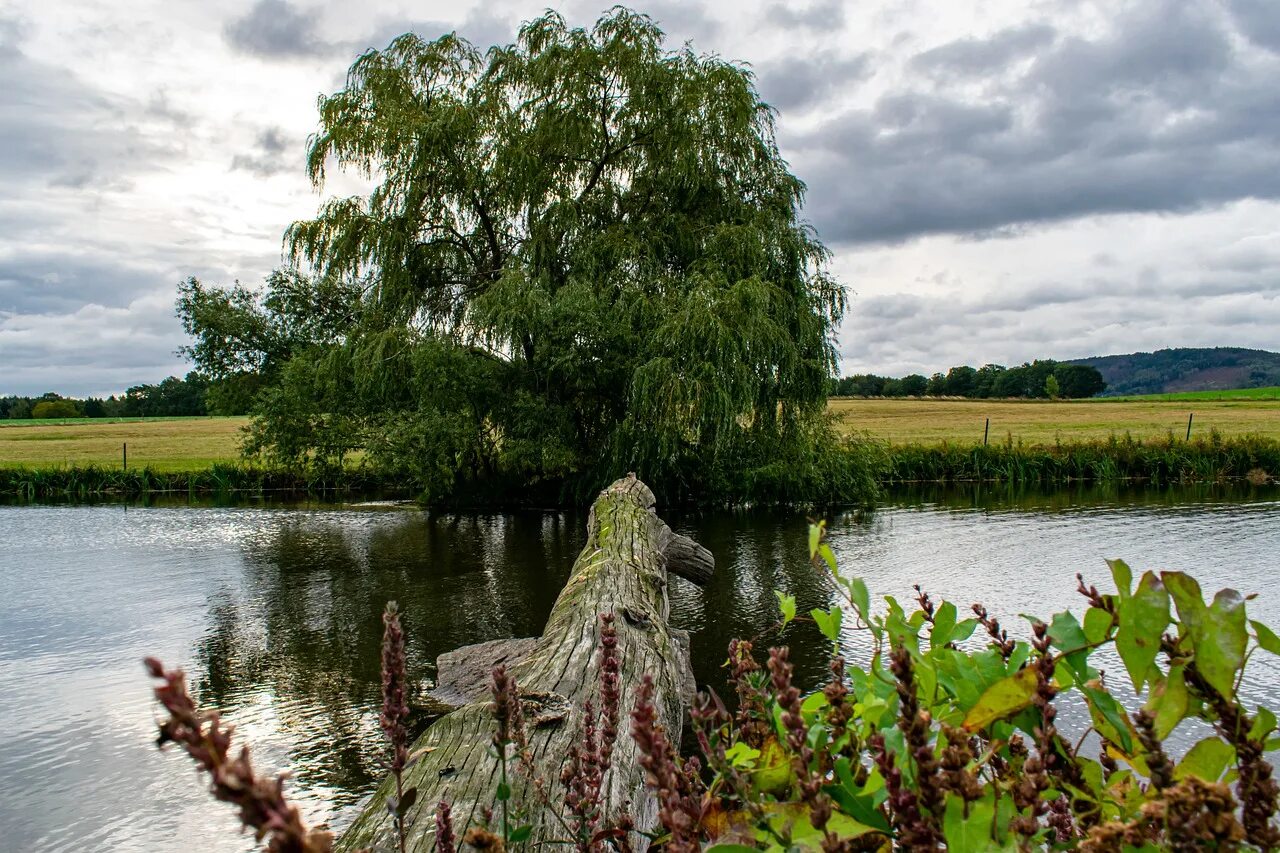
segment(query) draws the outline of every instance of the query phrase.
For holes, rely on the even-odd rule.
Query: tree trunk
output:
[[[601,492],[588,518],[588,539],[539,639],[480,644],[441,657],[441,680],[435,698],[449,704],[466,702],[434,723],[413,746],[412,753],[428,750],[405,773],[404,787],[418,790],[407,816],[408,849],[428,853],[434,849],[436,804],[444,800],[451,805],[455,835],[461,840],[468,826],[482,823],[484,809],[493,809],[492,830],[501,834],[502,810],[495,796],[502,774],[493,743],[494,724],[487,687],[478,683],[485,666],[502,659],[519,685],[535,777],[541,781],[546,795],[538,796],[529,776],[508,759],[506,771],[512,794],[508,806],[511,827],[531,825],[530,844],[570,842],[561,770],[571,745],[582,743],[585,701],[599,709],[599,614],[613,613],[621,668],[620,724],[611,766],[602,783],[601,826],[610,827],[625,812],[641,832],[655,828],[657,806],[645,783],[628,719],[642,675],[653,676],[658,720],[674,743],[680,743],[683,701],[691,685],[687,640],[668,626],[667,569],[704,581],[713,564],[708,553],[690,539],[673,534],[654,512],[654,493],[631,474]],[[387,778],[337,844],[340,851],[396,849],[386,799],[394,793],[394,780]],[[632,846],[642,850],[646,838],[633,833]]]

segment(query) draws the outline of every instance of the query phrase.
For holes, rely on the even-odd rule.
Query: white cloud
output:
[[[763,92],[778,101],[783,152],[811,189],[807,213],[835,250],[835,269],[856,293],[840,340],[847,370],[931,372],[958,363],[1005,362],[1197,344],[1277,347],[1280,295],[1280,105],[1274,84],[1280,61],[1268,0],[1129,0],[1125,2],[888,0],[858,4],[656,0],[644,6],[680,42],[752,64]],[[226,3],[162,0],[12,0],[0,16],[0,59],[7,78],[0,109],[0,392],[103,393],[187,369],[172,353],[183,340],[172,307],[175,283],[191,273],[215,281],[259,281],[280,259],[280,237],[289,221],[312,215],[318,202],[302,171],[306,136],[315,129],[315,96],[335,90],[354,54],[409,27],[458,30],[482,43],[509,35],[520,21],[541,13],[546,0],[453,3],[400,0],[238,0]],[[588,24],[609,3],[571,0],[560,6],[573,24]],[[337,178],[327,190],[344,195],[364,186],[357,178]]]

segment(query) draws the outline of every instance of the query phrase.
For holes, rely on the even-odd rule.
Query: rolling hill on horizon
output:
[[[1099,356],[1070,360],[1062,363],[1092,366],[1099,370],[1108,385],[1102,396],[1120,396],[1197,391],[1245,389],[1280,385],[1280,353],[1263,350],[1231,347],[1210,348],[1174,348],[1118,355]]]

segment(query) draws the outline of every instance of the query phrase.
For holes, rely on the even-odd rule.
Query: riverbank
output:
[[[270,469],[247,464],[215,463],[206,467],[187,470],[166,470],[145,466],[125,469],[94,465],[30,466],[0,466],[0,496],[29,500],[40,498],[84,499],[107,496],[131,496],[169,494],[210,494],[351,495],[361,496],[380,495],[412,496],[412,488],[360,469],[339,471]]]
[[[1216,433],[1189,441],[1170,437],[1148,441],[1130,437],[1040,445],[1024,445],[1007,441],[992,445],[970,444],[908,445],[889,448],[881,481],[888,484],[923,482],[943,483],[986,482],[1057,485],[1079,482],[1109,482],[1140,481],[1159,485],[1241,481],[1262,485],[1280,478],[1280,440],[1264,436],[1222,436]]]
[[[882,486],[910,483],[998,483],[1056,485],[1075,483],[1146,482],[1157,485],[1247,481],[1259,486],[1280,479],[1280,440],[1264,436],[1222,436],[1216,433],[1189,441],[1170,437],[1145,441],[1131,437],[1049,444],[1022,444],[1007,440],[993,444],[956,443],[895,445],[884,442],[865,442],[847,452],[865,454],[861,462]],[[146,466],[126,469],[97,465],[0,466],[0,495],[25,500],[44,498],[83,499],[111,495],[130,496],[157,494],[247,494],[414,497],[420,491],[415,483],[363,468],[286,470],[267,468],[245,463],[216,463],[187,470],[164,470]],[[459,495],[453,504],[477,506],[560,506],[562,492],[555,483],[541,483],[534,487],[488,488]],[[868,496],[851,494],[847,503],[866,503]]]

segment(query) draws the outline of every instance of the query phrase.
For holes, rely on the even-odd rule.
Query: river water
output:
[[[409,639],[411,678],[428,685],[438,653],[492,638],[537,635],[584,539],[585,513],[442,514],[386,505],[198,506],[182,504],[0,505],[0,847],[6,850],[237,851],[254,849],[227,806],[211,801],[187,759],[154,749],[155,711],[140,661],[147,654],[186,668],[201,704],[216,705],[253,745],[259,768],[292,772],[289,790],[310,821],[343,828],[382,774],[383,745],[378,727],[380,612],[389,598],[400,602]],[[900,492],[874,513],[848,513],[831,519],[832,544],[844,572],[862,575],[874,594],[911,599],[913,582],[964,605],[980,600],[1016,634],[1026,631],[1017,614],[1083,608],[1074,590],[1077,570],[1105,590],[1111,585],[1104,558],[1125,557],[1135,569],[1186,569],[1209,591],[1226,585],[1257,595],[1250,615],[1280,627],[1280,489],[1198,490],[1089,489],[1033,495],[986,489]],[[796,594],[802,611],[831,602],[831,587],[806,564],[806,521],[797,514],[667,514],[674,528],[694,536],[716,554],[718,574],[704,590],[673,578],[672,619],[691,631],[698,682],[719,687],[728,640],[758,635],[777,619],[775,588]],[[794,625],[781,640],[792,646],[799,680],[813,687],[825,677],[825,643],[811,625]],[[1257,659],[1242,690],[1254,701],[1280,694],[1280,669],[1272,659]],[[850,634],[848,655],[859,658],[861,635]]]

